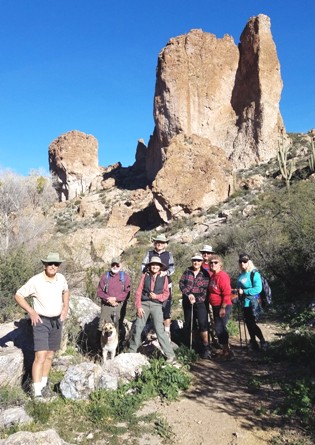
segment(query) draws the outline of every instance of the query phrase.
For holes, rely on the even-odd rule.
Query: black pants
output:
[[[244,320],[248,330],[251,342],[254,343],[256,342],[256,337],[262,342],[266,341],[265,340],[261,330],[257,324],[251,307],[245,307],[243,308],[244,314]]]

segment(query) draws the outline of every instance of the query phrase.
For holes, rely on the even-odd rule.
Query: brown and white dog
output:
[[[108,354],[109,352],[109,357],[111,361],[115,356],[118,345],[118,335],[117,330],[114,324],[113,323],[105,322],[105,320],[102,327],[101,340],[101,346],[102,350],[103,364],[107,359]]]

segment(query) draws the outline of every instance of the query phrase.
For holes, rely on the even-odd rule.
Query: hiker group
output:
[[[232,311],[232,302],[237,302],[243,316],[245,337],[247,343],[246,325],[249,336],[249,348],[253,350],[266,349],[268,345],[257,322],[261,309],[262,276],[257,270],[248,254],[241,254],[238,259],[240,272],[235,289],[232,289],[229,275],[223,269],[223,259],[215,253],[210,245],[204,245],[200,251],[192,255],[190,264],[183,272],[179,281],[179,288],[182,294],[182,305],[184,316],[184,325],[189,346],[197,351],[202,359],[206,359],[216,357],[221,360],[231,360],[235,357],[230,347],[227,323]],[[68,312],[69,304],[69,292],[65,277],[57,271],[63,261],[58,254],[51,252],[42,261],[45,271],[34,276],[16,292],[15,298],[18,304],[29,314],[33,330],[35,358],[32,370],[33,387],[35,397],[41,397],[45,389],[54,354],[60,347],[62,326]],[[167,250],[168,239],[163,235],[158,235],[153,240],[153,249],[148,251],[144,257],[141,265],[142,273],[140,281],[135,293],[136,319],[132,335],[130,339],[128,352],[137,352],[141,344],[143,331],[150,317],[153,324],[156,335],[167,362],[172,364],[176,363],[170,336],[172,297],[172,276],[175,270],[173,254]],[[101,275],[96,294],[101,300],[101,312],[98,330],[101,332],[105,323],[113,323],[121,334],[124,329],[123,322],[131,286],[131,280],[129,274],[123,271],[120,257],[114,257],[111,261],[110,269]],[[32,306],[25,299],[30,296],[34,298]],[[211,347],[209,339],[209,332],[211,336]]]
[[[231,281],[229,275],[223,269],[223,259],[215,253],[210,245],[204,245],[199,252],[192,255],[190,265],[184,270],[179,281],[179,288],[182,294],[182,303],[185,330],[189,335],[189,346],[194,348],[203,359],[217,357],[223,360],[232,360],[234,356],[229,343],[229,336],[227,324],[232,311],[233,301],[242,312],[238,314],[239,324],[242,317],[244,323],[245,342],[247,342],[246,326],[249,336],[249,349],[253,350],[266,349],[268,345],[257,323],[262,307],[260,295],[262,291],[262,276],[257,270],[248,254],[241,254],[238,259],[240,271],[235,290],[231,288]],[[163,235],[159,235],[153,239],[153,249],[147,252],[142,262],[142,275],[137,289],[135,293],[135,304],[137,317],[134,330],[129,345],[129,352],[136,352],[141,345],[142,333],[149,318],[151,318],[157,338],[168,363],[174,363],[175,355],[171,346],[170,335],[172,296],[172,276],[175,270],[173,254],[167,250],[168,239]],[[115,311],[110,312],[106,310],[112,306],[111,298],[114,294],[114,282],[117,293],[115,303],[124,306],[128,289],[123,290],[118,283],[121,279],[117,275],[120,270],[121,264],[117,258],[112,261],[110,273],[113,277],[113,290],[109,289],[105,292],[103,287],[105,273],[101,278],[98,290],[98,295],[102,300],[102,307],[108,307],[101,312],[107,313],[108,321],[113,320]],[[123,311],[118,322],[121,330],[125,311]],[[126,275],[126,282],[130,283],[129,275]],[[101,314],[100,329],[103,322]],[[209,332],[211,336],[211,347],[210,345]]]

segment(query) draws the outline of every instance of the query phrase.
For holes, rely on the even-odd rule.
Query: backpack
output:
[[[260,294],[261,304],[262,308],[264,309],[268,306],[272,304],[272,292],[268,282],[266,278],[260,273],[261,277],[262,285],[262,290]],[[257,270],[253,270],[250,274],[250,279],[253,287],[253,281],[254,275]]]
[[[106,294],[108,290],[108,285],[110,277],[110,273],[109,270],[106,274],[105,283],[103,290]],[[120,280],[122,284],[122,290],[125,291],[125,272],[123,271],[121,271],[119,272],[120,276]]]

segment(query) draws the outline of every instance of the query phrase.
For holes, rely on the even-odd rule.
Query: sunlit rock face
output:
[[[227,35],[220,39],[214,35],[198,29],[171,39],[159,55],[158,60],[154,104],[155,127],[148,146],[146,162],[146,172],[149,180],[153,180],[164,162],[168,148],[174,136],[182,133],[188,137],[193,134],[209,140],[212,145],[223,149],[227,157],[232,160],[234,168],[241,168],[270,159],[276,153],[279,128],[284,127],[279,109],[282,86],[279,62],[270,27],[270,18],[264,15],[250,18],[243,32],[238,47],[234,42],[233,38]]]

